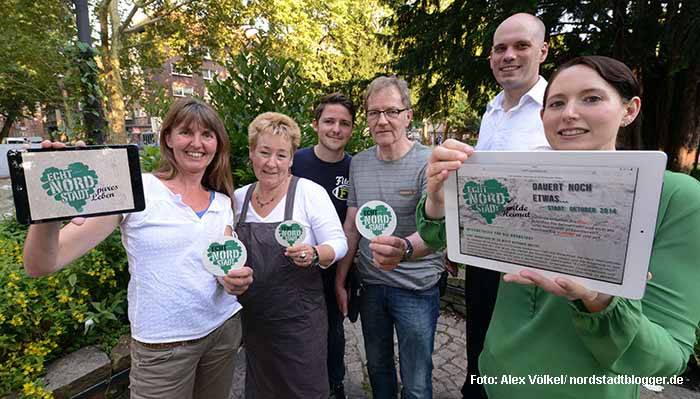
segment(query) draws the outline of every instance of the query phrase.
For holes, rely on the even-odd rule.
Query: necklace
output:
[[[255,200],[257,204],[260,208],[263,208],[269,205],[275,201],[280,192],[280,188],[284,189],[282,191],[286,192],[285,186],[289,179],[289,175],[281,186],[274,187],[276,188],[272,190],[269,190],[273,192],[278,191],[277,193],[272,196],[269,200],[264,202],[260,200],[259,192],[257,191],[261,188],[259,187],[256,188],[255,196]]]
[[[268,205],[275,201],[276,195],[274,196],[269,200],[264,202],[260,200],[259,196],[259,192],[255,194],[255,198],[257,205],[261,208],[263,208]]]

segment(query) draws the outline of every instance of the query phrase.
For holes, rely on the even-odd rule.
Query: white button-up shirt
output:
[[[475,149],[479,151],[523,151],[536,149],[549,146],[545,136],[540,114],[543,104],[543,95],[548,82],[540,76],[538,82],[525,94],[521,97],[518,104],[507,111],[504,110],[502,106],[505,95],[503,90],[489,103],[481,121],[478,140]]]

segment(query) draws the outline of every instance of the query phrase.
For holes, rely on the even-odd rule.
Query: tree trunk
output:
[[[110,121],[111,133],[110,142],[122,144],[126,144],[128,139],[125,127],[125,118],[126,114],[125,110],[123,85],[121,75],[119,56],[122,49],[122,44],[120,28],[120,20],[118,6],[119,0],[111,0],[109,10],[111,25],[112,38],[109,57],[111,75],[109,79],[111,82],[109,93],[110,103]]]
[[[102,106],[97,89],[98,85],[96,77],[96,69],[94,66],[96,55],[92,45],[91,32],[88,13],[88,5],[87,0],[74,0],[78,38],[79,43],[84,43],[79,52],[80,60],[78,64],[80,72],[82,84],[83,100],[84,104],[83,113],[88,143],[103,144],[106,142],[106,125]]]
[[[122,47],[119,26],[118,0],[105,0],[100,6],[98,17],[101,28],[102,54],[102,63],[104,77],[109,105],[108,116],[111,134],[110,132],[109,143],[115,143],[124,144],[128,142],[127,134],[125,128],[125,111],[123,87],[120,71],[119,55]],[[106,32],[111,32],[111,38]]]
[[[5,118],[3,126],[1,131],[0,132],[0,140],[5,139],[3,138],[8,137],[11,128],[18,115],[18,113],[14,111],[10,111]]]

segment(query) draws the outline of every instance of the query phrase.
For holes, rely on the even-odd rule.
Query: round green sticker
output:
[[[377,236],[388,235],[392,235],[395,230],[397,223],[397,217],[391,206],[382,201],[374,200],[366,203],[360,207],[356,215],[355,220],[356,226],[361,235],[370,241]]]
[[[281,245],[285,247],[290,247],[303,242],[306,237],[306,228],[299,222],[292,220],[288,220],[280,223],[275,230],[275,240]]]
[[[233,269],[240,268],[244,266],[247,259],[247,250],[240,240],[234,237],[229,236],[225,236],[209,243],[204,255],[203,262],[206,269],[211,273],[218,276],[223,276]]]

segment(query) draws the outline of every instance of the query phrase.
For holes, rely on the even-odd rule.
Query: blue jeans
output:
[[[432,399],[432,357],[437,320],[439,315],[439,290],[437,286],[421,291],[414,291],[382,285],[367,285],[364,290],[361,297],[360,311],[365,348],[367,356],[367,366],[374,399],[396,399],[398,390],[394,357],[393,332],[395,327],[398,339],[399,359],[402,386],[401,399]]]

